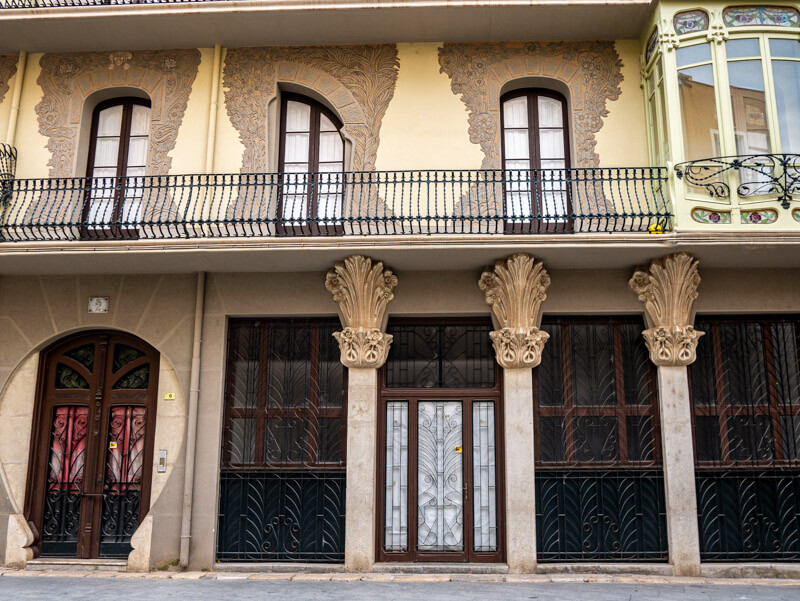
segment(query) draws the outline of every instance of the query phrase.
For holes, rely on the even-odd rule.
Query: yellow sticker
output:
[[[175,393],[173,392],[165,392],[164,395],[164,400],[167,401],[171,400],[175,400]]]
[[[109,449],[116,449],[118,445],[119,444],[115,441],[111,441],[109,444]]]
[[[462,453],[462,446],[455,446],[454,448],[454,452],[457,453]]]

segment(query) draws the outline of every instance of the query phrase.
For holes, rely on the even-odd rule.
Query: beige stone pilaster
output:
[[[506,554],[509,571],[515,573],[532,573],[536,567],[533,395],[532,384],[532,369],[540,363],[542,351],[549,335],[540,330],[541,308],[550,279],[541,262],[527,254],[519,253],[497,262],[482,273],[478,284],[493,312],[493,320],[497,329],[490,334],[498,362],[504,369],[503,387],[504,417],[506,528]]]
[[[704,334],[693,329],[693,307],[700,279],[696,261],[688,253],[677,253],[653,261],[649,268],[636,270],[629,283],[631,288],[644,304],[647,328],[643,333],[653,363],[657,365],[664,479],[665,487],[669,556],[675,575],[688,576],[700,575],[699,542],[690,401],[687,366],[695,360],[698,340]]]
[[[6,539],[5,560],[6,567],[24,569],[29,561],[33,558],[33,551],[31,547],[34,541],[34,535],[24,515],[19,513],[8,515],[8,523]]]
[[[127,572],[149,572],[151,565],[151,558],[153,527],[153,515],[148,513],[132,536],[131,541],[132,550],[129,554],[127,562]]]
[[[386,361],[392,336],[385,333],[387,304],[394,298],[393,290],[397,284],[397,277],[381,263],[366,257],[354,255],[335,265],[327,274],[326,287],[339,305],[343,331],[333,334],[339,343],[342,362],[348,369],[347,426],[347,464],[345,522],[345,570],[353,572],[370,571],[375,561],[376,483],[378,382],[377,371]]]

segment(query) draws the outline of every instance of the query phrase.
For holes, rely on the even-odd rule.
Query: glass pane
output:
[[[528,128],[528,122],[527,97],[523,96],[508,100],[503,103],[504,117],[504,128]]]
[[[790,39],[770,39],[769,42],[770,48],[770,52],[773,58],[779,57],[794,58],[800,58],[800,40]]]
[[[539,430],[537,434],[539,438],[540,462],[563,462],[565,458],[564,431],[563,432],[564,422],[563,417],[539,417]],[[545,404],[540,402],[540,406]]]
[[[563,105],[561,101],[557,99],[544,96],[538,96],[538,114],[540,127],[563,127]]]
[[[97,136],[120,136],[121,130],[123,107],[121,104],[101,110],[98,116]]]
[[[676,50],[676,54],[677,66],[681,67],[686,65],[711,61],[711,55],[710,44],[706,43],[682,47]]]
[[[697,461],[720,461],[720,441],[718,419],[716,416],[709,417],[697,416],[695,419],[695,443],[696,447]]]
[[[287,133],[285,139],[284,163],[306,163],[309,159],[309,138],[310,134],[306,133]]]
[[[619,461],[617,430],[617,418],[613,416],[602,416],[576,417],[574,421],[574,433],[575,457],[578,462],[592,462]]]
[[[58,363],[56,368],[55,385],[55,389],[89,389],[88,383],[83,376],[76,371],[64,364]]]
[[[235,329],[235,334],[232,339],[229,364],[229,373],[228,377],[231,382],[230,391],[226,397],[233,408],[255,408],[258,402],[259,382],[259,366],[261,362],[261,333],[258,327],[241,326]]]
[[[311,362],[311,327],[307,326],[288,325],[271,327],[269,334],[269,367],[267,381],[267,409],[277,409],[307,407],[309,402],[309,389]]]
[[[135,360],[144,356],[145,354],[141,350],[122,344],[117,344],[114,346],[113,365],[113,371],[116,372],[121,368]]]
[[[336,132],[337,129],[331,120],[323,113],[320,113],[320,132]]]
[[[800,63],[791,61],[772,61],[775,86],[775,94],[778,113],[778,121],[780,134],[781,152],[786,153],[800,153],[800,104],[797,100],[800,96]]]
[[[632,416],[630,415],[626,417],[627,435],[627,449],[629,461],[653,461],[655,453],[655,442],[653,434],[652,418],[649,416]]]
[[[769,461],[773,459],[774,448],[769,415],[741,415],[728,418],[729,458],[734,461],[744,462]]]
[[[528,130],[524,129],[522,130],[507,130],[504,132],[505,140],[505,159],[529,159],[529,143]]]
[[[94,168],[93,175],[98,176],[98,169],[95,167],[117,167],[119,156],[119,138],[113,137],[111,138],[98,138],[96,142],[94,161]],[[116,175],[115,171],[110,175]]]
[[[548,130],[540,130],[539,135],[539,145],[540,157],[543,159],[563,159],[565,155],[564,146],[564,133],[562,129],[550,129]]]
[[[87,219],[87,224],[107,224],[112,221],[113,203],[111,200],[102,198],[94,195],[91,200],[88,208]]]
[[[574,324],[569,327],[570,332],[573,385],[573,392],[576,404],[580,406],[599,405],[616,405],[616,385],[613,352],[613,332],[611,324],[600,324]]]
[[[342,408],[344,396],[344,367],[341,362],[339,345],[333,336],[333,331],[339,331],[340,327],[321,326],[319,333],[320,354],[319,375],[319,405],[323,408]]]
[[[307,104],[294,101],[287,101],[286,132],[306,132],[310,131],[310,115],[311,107]]]
[[[147,162],[147,156],[149,144],[149,137],[132,137],[129,143],[127,165],[130,167],[146,166]]]
[[[726,54],[728,59],[737,58],[757,57],[760,56],[760,51],[758,39],[742,39],[728,40],[725,45],[726,49]]]
[[[92,371],[94,362],[94,344],[91,343],[72,350],[65,353],[65,356],[73,359],[81,364],[90,371]]]
[[[308,453],[309,449],[308,440],[308,422],[305,418],[275,417],[268,417],[266,421],[266,439],[265,458],[267,463],[307,463],[310,459]]]
[[[761,60],[729,62],[728,67],[737,151],[740,155],[764,153],[769,153],[769,138]],[[742,171],[740,175],[743,181],[750,181],[749,175],[758,175],[754,172]]]
[[[784,415],[781,420],[783,451],[783,460],[796,460],[800,459],[800,415]]]
[[[142,105],[134,104],[132,109],[131,126],[130,134],[133,136],[148,136],[150,131],[150,108]]]
[[[384,547],[386,551],[408,551],[408,545],[408,405],[406,401],[387,402],[386,427],[385,519]]]
[[[678,71],[679,89],[681,100],[682,118],[686,159],[694,160],[719,156],[719,132],[717,121],[713,75],[711,64]]]
[[[123,377],[114,384],[112,388],[115,389],[146,389],[149,384],[149,377],[150,367],[148,363],[135,369]]]
[[[493,402],[473,402],[473,434],[472,449],[473,457],[473,504],[474,552],[493,552],[497,550],[496,452],[495,437],[495,418]]]
[[[232,418],[228,429],[229,441],[229,463],[236,464],[248,464],[255,462],[256,424],[255,419],[249,418]]]
[[[342,458],[342,419],[339,417],[321,417],[318,421],[318,452],[317,461],[320,463],[339,463]]]
[[[418,475],[417,512],[418,528],[417,545],[419,551],[464,551],[464,529],[462,439],[462,409],[461,402],[426,401],[418,403]]]
[[[321,132],[319,140],[319,162],[333,162],[342,161],[344,151],[342,138],[338,132]]]

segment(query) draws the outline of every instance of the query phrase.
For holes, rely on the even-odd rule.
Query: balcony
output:
[[[117,178],[7,179],[3,191],[0,242],[204,239],[219,238],[232,239],[275,237],[350,237],[416,235],[590,234],[623,232],[660,233],[672,229],[672,215],[667,195],[667,170],[663,168],[596,168],[517,171],[481,170],[352,172],[342,173],[281,173],[176,175]]]

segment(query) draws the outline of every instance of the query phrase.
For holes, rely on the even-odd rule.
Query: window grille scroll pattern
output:
[[[790,560],[800,558],[800,416],[799,324],[796,318],[709,318],[697,319],[697,327],[707,333],[707,340],[698,347],[698,360],[690,367],[690,388],[692,399],[701,558],[708,561],[749,560]]]
[[[332,333],[339,327],[335,321],[287,320],[255,322],[234,322],[230,325],[221,480],[218,551],[218,560],[268,561],[272,560],[339,561],[343,559],[345,474],[344,459],[344,404],[345,374]]]
[[[540,366],[534,370],[534,386],[537,537],[537,557],[542,561],[587,560],[661,560],[667,557],[666,522],[654,370],[641,335],[643,326],[640,320],[616,318],[576,319],[545,317],[541,328],[550,334]]]

